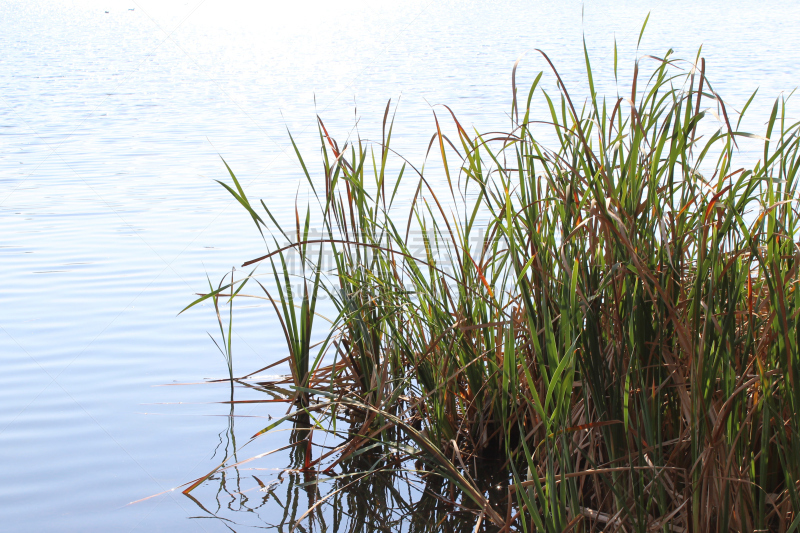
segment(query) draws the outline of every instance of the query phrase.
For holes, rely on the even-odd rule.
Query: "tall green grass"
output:
[[[291,379],[268,385],[297,407],[286,419],[305,413],[312,434],[325,432],[343,437],[335,449],[305,461],[303,470],[322,477],[365,450],[379,455],[370,468],[402,468],[442,477],[452,500],[475,511],[476,520],[504,531],[796,531],[800,522],[800,417],[800,350],[797,225],[798,125],[786,119],[785,99],[776,100],[762,137],[761,160],[742,168],[737,142],[748,137],[705,75],[705,64],[677,60],[668,52],[645,77],[636,63],[629,97],[602,98],[597,94],[587,53],[588,93],[573,99],[553,66],[559,90],[551,94],[539,89],[540,73],[524,99],[514,97],[511,132],[470,134],[447,107],[437,114],[432,145],[444,162],[440,174],[418,170],[390,150],[393,127],[387,104],[381,141],[338,144],[319,120],[320,180],[294,146],[316,203],[296,212],[294,228],[281,227],[267,204],[251,202],[232,171],[228,189],[271,243],[268,253],[244,264],[267,264],[274,283],[262,284],[255,274],[223,285],[197,300],[246,297],[240,286],[252,279],[272,304],[286,340]],[[338,313],[323,343],[312,347],[317,302],[322,294],[331,297]],[[292,293],[291,253],[300,259],[301,294]],[[532,116],[532,98],[543,98],[549,114]],[[397,213],[398,192],[413,199],[407,212]],[[550,146],[536,140],[542,128],[549,128]],[[412,235],[423,236],[423,253],[414,250]],[[323,256],[335,258],[332,272],[322,268]],[[493,488],[498,470],[505,481],[500,492]],[[447,183],[440,197],[430,179]],[[311,228],[322,228],[321,238],[309,238]],[[456,135],[444,135],[445,120]]]

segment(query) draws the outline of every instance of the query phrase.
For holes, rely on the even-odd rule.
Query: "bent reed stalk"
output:
[[[286,339],[291,378],[271,385],[297,410],[260,433],[304,412],[313,431],[343,436],[337,448],[303,464],[303,471],[324,475],[366,449],[378,454],[373,466],[432,472],[450,484],[450,497],[503,531],[796,531],[800,520],[800,418],[800,293],[797,289],[800,249],[797,244],[798,124],[786,122],[785,99],[775,101],[765,132],[762,158],[749,168],[736,167],[737,140],[746,137],[705,75],[705,64],[675,60],[669,51],[646,80],[635,65],[630,98],[599,99],[586,53],[589,92],[583,105],[572,98],[553,67],[561,91],[554,97],[541,90],[550,114],[535,121],[529,110],[542,74],[532,83],[524,109],[514,97],[512,132],[470,135],[447,107],[458,141],[451,143],[435,113],[436,132],[431,141],[441,154],[449,199],[438,198],[427,174],[404,162],[393,184],[385,174],[397,157],[390,148],[393,126],[387,104],[381,143],[358,141],[340,147],[319,120],[324,190],[319,190],[295,143],[291,140],[319,206],[318,216],[297,211],[294,229],[281,228],[266,203],[252,204],[232,171],[226,188],[247,211],[262,234],[275,232],[290,242],[244,265],[269,263],[275,284],[272,291],[252,275],[224,285],[196,300],[246,297],[241,288],[252,279],[271,302]],[[327,293],[339,311],[324,342],[315,348],[310,342],[319,295]],[[409,212],[399,218],[391,209],[402,181],[412,180],[415,191]],[[486,463],[500,470],[508,485],[499,496],[485,483]],[[302,295],[293,294],[287,263],[295,252],[302,268]],[[551,126],[556,145],[544,147],[533,134],[534,124]],[[424,254],[416,254],[408,242],[411,230],[424,236]],[[322,249],[336,258],[333,273],[322,272]],[[710,121],[717,110],[719,130],[702,136]],[[312,223],[324,228],[322,237],[309,236]]]

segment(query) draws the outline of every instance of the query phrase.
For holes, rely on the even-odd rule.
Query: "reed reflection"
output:
[[[422,533],[434,532],[461,533],[497,530],[484,521],[476,509],[470,509],[470,500],[461,498],[457,487],[440,476],[425,472],[422,464],[398,463],[396,455],[376,446],[336,465],[335,469],[319,471],[313,466],[315,457],[321,456],[334,447],[314,440],[314,424],[308,414],[300,414],[286,424],[290,425],[289,446],[284,457],[285,468],[267,468],[256,461],[240,460],[236,445],[235,404],[232,404],[225,428],[220,434],[214,458],[232,464],[209,477],[197,489],[184,494],[202,513],[191,517],[197,520],[215,520],[231,531],[242,531],[253,528],[282,532],[296,531],[306,533],[344,533],[368,531]],[[500,470],[488,463],[481,465],[487,490],[491,491],[497,482],[492,473]]]

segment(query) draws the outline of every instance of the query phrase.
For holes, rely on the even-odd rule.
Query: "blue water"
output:
[[[335,136],[377,139],[386,100],[400,101],[393,148],[420,163],[434,126],[431,104],[449,103],[464,124],[485,131],[508,128],[512,64],[523,55],[517,81],[523,89],[546,64],[534,49],[545,49],[575,94],[585,90],[582,34],[586,39],[600,92],[614,97],[613,42],[618,42],[620,80],[629,78],[635,58],[672,49],[691,60],[701,44],[715,90],[735,112],[761,87],[743,128],[761,132],[774,98],[800,84],[800,6],[795,2],[537,2],[401,1],[276,2],[99,0],[25,2],[0,0],[0,423],[0,524],[7,531],[219,531],[269,525],[281,507],[273,501],[254,513],[223,506],[219,513],[235,523],[214,519],[177,490],[130,506],[126,504],[191,481],[217,467],[230,440],[229,419],[228,388],[218,384],[163,386],[226,376],[225,362],[206,333],[219,333],[212,309],[206,305],[177,316],[193,298],[232,267],[263,253],[264,245],[248,217],[213,180],[226,178],[222,154],[255,198],[263,198],[285,220],[306,198],[286,130],[292,131],[314,170],[317,113]],[[253,305],[235,315],[234,372],[242,375],[286,356],[280,331],[268,308]],[[254,403],[236,407],[235,433],[240,444],[286,408]],[[240,452],[245,457],[282,446],[289,437],[279,432],[256,441]],[[259,478],[270,481],[287,462],[285,453],[259,461]],[[197,498],[213,512],[219,500],[209,488]],[[648,11],[652,14],[637,53],[638,34]],[[249,476],[240,491],[258,488]]]

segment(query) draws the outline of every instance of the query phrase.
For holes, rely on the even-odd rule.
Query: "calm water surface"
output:
[[[175,491],[131,506],[127,503],[175,487],[212,470],[231,447],[234,434],[242,443],[285,407],[238,406],[231,420],[225,385],[159,386],[225,376],[225,363],[206,333],[218,328],[209,306],[176,316],[184,305],[233,266],[261,254],[263,246],[250,221],[213,180],[225,178],[222,154],[255,198],[261,197],[287,217],[298,193],[300,174],[285,131],[291,129],[309,160],[315,158],[315,113],[319,113],[339,139],[348,136],[357,117],[362,138],[377,138],[385,101],[400,98],[394,144],[411,162],[421,162],[433,124],[430,104],[450,103],[464,124],[485,131],[508,127],[511,66],[525,53],[519,76],[523,87],[546,65],[533,49],[547,50],[567,83],[580,93],[584,68],[581,35],[586,37],[601,92],[613,95],[613,41],[619,44],[621,79],[628,78],[637,55],[662,55],[670,46],[682,57],[693,58],[701,43],[716,90],[737,110],[758,86],[762,97],[753,106],[745,125],[760,132],[774,97],[800,84],[800,6],[795,2],[585,2],[567,1],[445,2],[436,0],[307,2],[137,1],[0,1],[0,428],[0,528],[11,531],[237,531],[279,523],[287,499],[254,497],[245,507],[235,496],[218,497],[213,486],[198,489],[196,502]],[[234,345],[234,372],[244,374],[285,356],[282,337],[268,309],[255,307],[239,312]],[[286,444],[289,435],[278,433],[258,440],[239,453],[249,456]],[[266,483],[290,458],[281,454],[257,464]],[[258,494],[250,471],[231,492]],[[637,54],[638,32],[648,11],[653,13]]]

